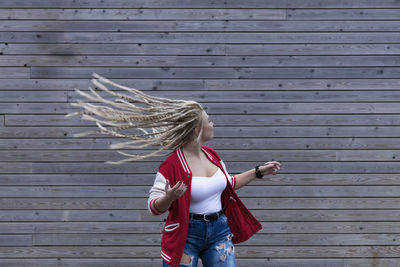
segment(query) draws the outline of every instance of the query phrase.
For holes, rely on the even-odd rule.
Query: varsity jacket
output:
[[[169,209],[169,213],[164,226],[161,243],[161,256],[171,267],[179,266],[186,241],[188,229],[191,187],[192,174],[184,155],[181,147],[179,147],[161,164],[155,178],[154,184],[150,190],[148,202],[148,209],[153,215],[159,215],[162,213],[156,209],[154,203],[157,199],[165,195],[165,186],[167,178],[171,187],[183,180],[187,186],[186,192],[179,198],[172,203]],[[223,162],[216,152],[211,148],[206,146],[202,146],[202,150],[211,162],[223,171],[228,182],[226,187],[221,195],[221,203],[233,236],[232,240],[234,244],[246,241],[248,239],[258,231],[262,229],[260,222],[252,215],[239,198],[234,189],[235,185],[235,177],[229,175]]]

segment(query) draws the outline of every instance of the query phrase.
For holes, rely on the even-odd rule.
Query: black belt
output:
[[[223,212],[222,210],[220,211],[215,213],[207,214],[199,214],[189,213],[189,218],[192,219],[208,221],[212,221],[217,220],[222,214],[223,216]]]

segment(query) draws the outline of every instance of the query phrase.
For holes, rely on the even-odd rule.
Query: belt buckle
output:
[[[207,214],[203,214],[203,220],[207,222],[211,221],[206,218]]]

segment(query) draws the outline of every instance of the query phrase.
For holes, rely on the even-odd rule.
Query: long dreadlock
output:
[[[137,89],[126,87],[111,81],[93,72],[94,79],[90,80],[95,86],[110,95],[117,97],[114,101],[108,100],[99,95],[96,91],[89,87],[91,94],[75,89],[76,92],[85,97],[90,101],[102,103],[99,106],[91,103],[79,101],[70,105],[83,108],[84,110],[66,115],[66,117],[78,115],[82,115],[82,119],[95,122],[99,129],[96,131],[91,131],[75,134],[75,138],[97,133],[118,137],[131,139],[130,141],[114,144],[109,147],[113,149],[138,149],[145,148],[149,146],[159,146],[159,149],[144,155],[129,154],[124,152],[117,151],[128,158],[115,162],[107,162],[115,164],[143,159],[154,156],[163,155],[162,151],[168,149],[173,149],[193,140],[196,126],[200,129],[197,138],[200,138],[202,126],[202,106],[198,103],[194,101],[178,100],[173,100],[165,98],[150,96]],[[111,85],[126,91],[130,95],[111,91],[105,85],[107,84]],[[135,129],[137,133],[133,134],[127,134],[122,132],[128,129]]]

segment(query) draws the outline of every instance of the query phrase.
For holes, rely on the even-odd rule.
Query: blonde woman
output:
[[[235,191],[255,179],[271,174],[276,175],[282,166],[279,162],[271,161],[235,176],[229,175],[224,163],[215,151],[204,144],[214,138],[213,124],[209,116],[200,104],[194,101],[174,100],[149,96],[138,90],[114,83],[94,73],[96,79],[92,81],[97,87],[119,98],[113,101],[106,100],[93,90],[91,95],[77,90],[82,95],[91,100],[105,104],[100,106],[82,102],[74,104],[86,110],[69,115],[82,114],[85,119],[95,121],[103,134],[128,138],[132,140],[112,146],[112,148],[143,148],[151,145],[160,146],[157,151],[144,155],[135,155],[119,152],[128,157],[118,163],[140,159],[161,154],[166,149],[174,150],[159,167],[148,200],[149,211],[156,216],[169,211],[163,230],[161,245],[161,256],[163,260],[163,266],[196,266],[200,257],[204,266],[236,266],[234,244],[245,241],[262,228],[261,224],[250,212],[241,201]],[[127,91],[129,95],[117,93],[107,89],[105,83]],[[127,129],[135,129],[140,131],[132,136],[121,132]],[[88,132],[79,135],[86,135],[93,132]]]

